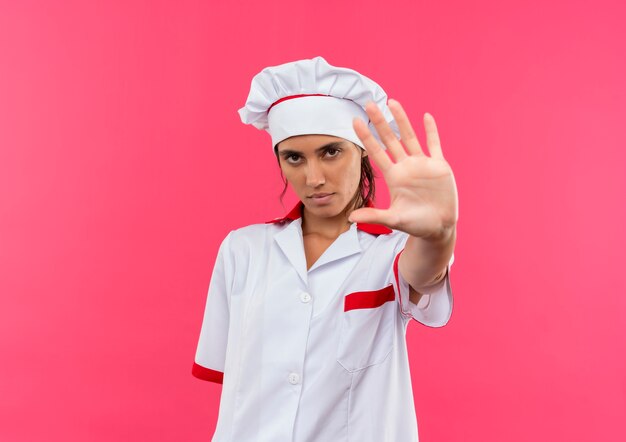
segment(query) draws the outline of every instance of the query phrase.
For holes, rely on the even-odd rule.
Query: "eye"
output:
[[[340,154],[340,149],[336,148],[328,148],[327,150],[326,148],[325,155],[328,157],[332,158],[338,156],[339,152]]]
[[[290,154],[286,156],[285,155],[285,160],[290,164],[297,164],[300,160],[300,155],[296,154]]]

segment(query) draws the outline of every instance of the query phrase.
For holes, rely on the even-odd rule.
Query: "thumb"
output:
[[[352,222],[372,223],[379,224],[386,224],[388,216],[387,215],[387,210],[382,209],[370,208],[360,208],[360,209],[353,210],[349,216],[349,221]]]

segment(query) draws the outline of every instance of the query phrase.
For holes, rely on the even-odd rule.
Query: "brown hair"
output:
[[[356,193],[347,206],[354,209],[360,208],[366,206],[369,202],[373,203],[375,200],[375,176],[374,171],[368,156],[362,156],[361,161],[361,175],[359,185]],[[284,187],[279,198],[282,204],[283,198],[287,190],[288,184],[282,172],[282,168],[280,168],[280,160],[276,146],[274,150],[281,173],[281,177],[284,183]],[[354,143],[350,143],[360,150],[362,149]]]

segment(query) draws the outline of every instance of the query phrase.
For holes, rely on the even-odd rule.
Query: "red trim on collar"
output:
[[[379,224],[361,223],[357,223],[357,229],[371,234],[377,235],[384,234],[389,234],[393,231],[385,226]],[[279,223],[296,220],[302,216],[302,211],[304,204],[300,201],[296,205],[288,214],[281,218],[277,218],[273,220],[267,221],[266,220],[266,224],[273,223]],[[367,201],[366,207],[375,207],[371,201]]]

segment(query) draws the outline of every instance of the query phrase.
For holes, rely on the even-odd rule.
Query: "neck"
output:
[[[314,215],[307,211],[306,206],[303,210],[302,221],[302,229],[303,235],[316,234],[331,239],[337,238],[342,233],[350,229],[351,224],[348,219],[349,211],[345,210],[333,217],[319,217]]]

